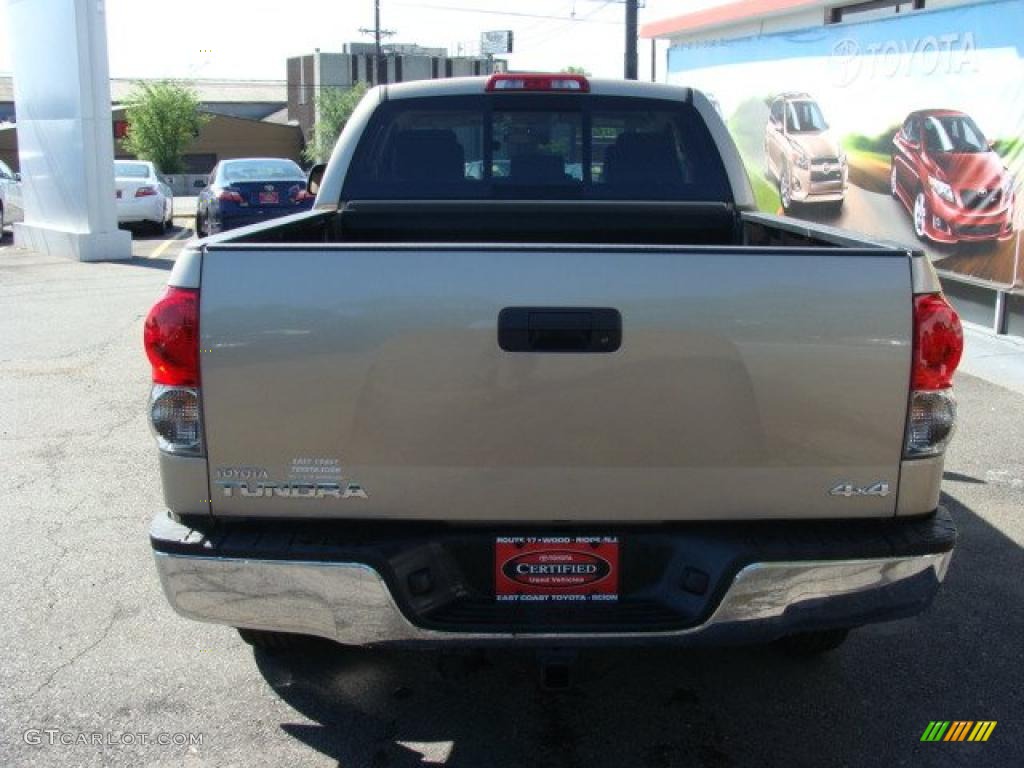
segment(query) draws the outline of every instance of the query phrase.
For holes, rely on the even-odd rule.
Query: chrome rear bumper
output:
[[[848,626],[912,615],[927,607],[945,576],[952,551],[883,558],[752,563],[738,571],[710,616],[699,625],[671,631],[523,632],[443,631],[417,626],[401,611],[381,573],[364,563],[246,559],[155,552],[156,564],[166,596],[176,611],[187,618],[244,627],[320,636],[346,644],[523,644],[588,644],[594,642],[684,642],[731,643],[770,640],[791,632]]]

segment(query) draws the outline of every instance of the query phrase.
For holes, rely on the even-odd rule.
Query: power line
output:
[[[535,50],[561,35],[567,26],[577,21],[582,22],[598,22],[590,18],[617,0],[605,0],[600,5],[583,16],[569,19],[562,19],[562,24],[557,25],[545,34],[541,35],[539,39],[530,42],[524,47],[520,45],[519,52],[521,53],[525,51]],[[599,23],[618,25],[618,22],[609,22],[603,21]]]
[[[434,10],[451,11],[473,14],[496,15],[500,16],[555,20],[565,22],[580,22],[619,25],[619,22],[589,18],[590,14],[581,17],[538,14],[520,12],[477,9],[461,6],[454,6],[431,4],[394,2],[393,5],[408,7],[422,8]]]
[[[516,31],[516,35],[528,35],[548,25],[549,18],[542,18],[529,22],[523,22],[521,26],[517,26]],[[570,0],[566,10],[569,14],[567,18],[575,18],[576,14],[575,10],[576,0]],[[567,17],[558,17],[562,19]]]

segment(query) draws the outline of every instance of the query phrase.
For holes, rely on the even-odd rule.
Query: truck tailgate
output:
[[[821,249],[494,245],[209,245],[203,258],[201,287],[202,393],[214,515],[498,521],[617,521],[884,516],[894,514],[903,439],[911,354],[911,278],[908,254],[880,249]],[[498,347],[498,313],[509,307],[615,309],[621,314],[621,346],[614,352],[509,352]],[[860,488],[888,484],[888,495],[830,495],[829,490],[846,482]]]

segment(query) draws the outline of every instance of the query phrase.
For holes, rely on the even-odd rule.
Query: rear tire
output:
[[[255,648],[272,653],[284,653],[296,650],[309,642],[310,638],[302,635],[244,628],[236,628],[243,641]]]
[[[0,240],[4,239],[3,238],[3,231],[5,224],[4,213],[4,209],[2,203],[0,203]]]
[[[202,216],[197,212],[195,222],[195,237],[200,238],[205,237],[205,234],[203,230],[202,220]]]
[[[795,658],[813,658],[834,650],[838,648],[845,642],[850,630],[845,628],[791,634],[779,640],[780,648],[788,655]]]

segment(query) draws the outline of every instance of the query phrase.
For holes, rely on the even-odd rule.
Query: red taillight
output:
[[[137,198],[142,197],[151,196],[155,196],[157,193],[157,188],[150,186],[140,186],[136,191],[134,196]]]
[[[912,390],[944,390],[952,385],[952,379],[963,352],[963,333],[959,316],[941,293],[914,296],[914,320]]]
[[[217,200],[224,201],[235,202],[244,205],[245,201],[240,193],[236,190],[228,188],[220,190],[217,195]]]
[[[315,199],[315,195],[297,185],[296,185],[289,189],[289,198],[293,203],[297,203]]]
[[[168,288],[150,311],[144,324],[144,346],[152,367],[153,383],[182,386],[199,386],[199,292],[195,289],[173,287]]]
[[[590,88],[587,78],[583,75],[562,73],[554,74],[525,74],[499,73],[491,76],[486,83],[485,91],[489,92],[500,91],[552,91],[589,92]]]

